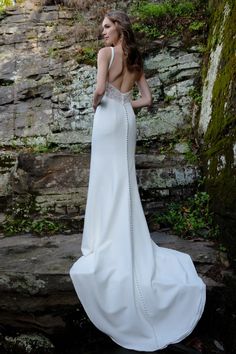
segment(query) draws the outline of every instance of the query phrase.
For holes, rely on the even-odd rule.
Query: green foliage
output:
[[[55,152],[59,150],[59,147],[55,144],[51,143],[51,144],[49,143],[45,145],[41,144],[40,144],[33,146],[32,146],[27,150],[31,149],[29,150],[33,153],[44,153]]]
[[[172,14],[173,9],[168,0],[165,2],[160,4],[152,3],[145,2],[140,4],[136,10],[136,14],[142,19],[146,19],[151,17],[155,17],[155,18],[163,16],[168,14]]]
[[[11,235],[26,233],[31,233],[39,235],[46,235],[44,234],[50,235],[55,233],[63,229],[63,225],[59,222],[53,221],[48,218],[42,218],[44,217],[36,218],[35,216],[38,209],[35,205],[33,201],[29,201],[24,203],[19,203],[15,202],[11,209],[7,212],[9,212],[6,218],[0,226],[0,230],[6,235],[10,236]]]
[[[196,164],[198,161],[198,156],[191,150],[187,151],[185,154],[185,158],[188,162],[192,164]]]
[[[185,31],[200,31],[205,24],[203,18],[204,18],[203,13],[206,5],[200,5],[201,1],[197,0],[190,1],[188,0],[166,0],[160,3],[145,1],[140,1],[133,5],[131,9],[131,13],[135,18],[133,25],[134,32],[144,33],[147,38],[154,39],[161,36],[161,35],[172,36],[183,33]]]
[[[201,53],[206,53],[207,52],[207,48],[206,45],[202,44],[198,46],[198,52]]]
[[[13,5],[13,1],[11,0],[0,0],[0,12],[4,11],[5,7],[11,6]]]
[[[193,90],[192,88],[189,92],[189,96],[193,98],[193,99],[197,105],[201,105],[202,97],[201,93],[195,88]]]
[[[76,58],[77,62],[81,64],[82,63],[90,65],[96,65],[97,51],[92,47],[84,47],[77,50]]]
[[[35,146],[32,148],[31,149],[32,152],[35,153],[46,153],[51,151],[53,150],[48,147],[49,146],[42,145],[39,145]]]
[[[219,243],[219,250],[222,252],[227,252],[227,246],[226,248],[223,244]]]
[[[21,218],[23,219],[12,217],[14,216],[8,216],[4,222],[2,223],[1,228],[4,234],[9,236],[12,235],[26,233],[31,233],[41,235],[49,234],[53,234],[59,231],[62,227],[60,223],[46,219],[41,218],[36,220]]]
[[[157,215],[155,219],[161,226],[167,226],[171,228],[174,233],[184,238],[193,237],[199,237],[212,238],[218,236],[218,228],[213,225],[212,213],[209,212],[209,195],[205,192],[198,192],[192,197],[181,203],[171,203],[167,211],[161,215]]]
[[[174,11],[175,15],[180,16],[186,16],[194,14],[195,8],[196,10],[196,5],[191,1],[180,1],[180,2],[173,6]]]
[[[147,25],[143,23],[134,23],[132,27],[135,32],[145,33],[144,34],[148,37],[146,38],[152,39],[157,37],[161,35],[160,31],[155,27],[151,25]]]
[[[199,31],[203,29],[205,25],[206,24],[202,21],[195,21],[191,23],[189,27],[190,30],[193,31]]]
[[[155,3],[143,2],[133,9],[133,13],[138,16],[142,19],[150,19],[150,17],[155,18],[163,17],[168,15],[173,16],[181,16],[190,15],[194,12],[196,7],[194,3],[191,1],[183,0],[181,1],[167,0],[161,3]]]
[[[83,23],[85,19],[83,15],[80,11],[75,11],[74,14],[73,18],[74,22],[78,22]]]

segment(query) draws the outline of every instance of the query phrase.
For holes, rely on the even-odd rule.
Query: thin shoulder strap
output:
[[[114,58],[115,51],[113,46],[112,48],[111,46],[111,58],[109,64],[108,70],[109,70],[113,62]]]

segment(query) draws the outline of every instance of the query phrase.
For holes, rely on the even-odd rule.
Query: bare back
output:
[[[108,71],[108,82],[118,89],[120,91],[123,93],[130,91],[133,87],[138,78],[138,76],[136,72],[132,73],[128,71],[124,54],[121,46],[117,46],[113,48],[114,52],[114,58],[112,62]]]
[[[126,63],[126,59],[124,55],[123,50],[121,45],[118,45],[114,47],[106,47],[99,50],[98,55],[97,83],[93,98],[93,107],[95,111],[96,108],[100,103],[105,92],[107,82],[118,90],[122,93],[126,93],[132,90],[135,83],[137,84],[139,90],[140,96],[137,100],[132,100],[132,107],[135,108],[150,106],[152,103],[152,97],[151,92],[144,74],[144,72],[139,73],[135,72],[130,72],[127,67]],[[112,49],[114,52],[114,56],[112,56]]]

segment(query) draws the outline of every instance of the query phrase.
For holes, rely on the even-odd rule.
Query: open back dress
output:
[[[123,93],[107,81],[106,90],[100,105],[96,109],[93,125],[89,184],[86,208],[82,244],[82,255],[73,265],[70,270],[70,275],[77,294],[88,316],[96,327],[111,337],[115,342],[123,347],[140,351],[154,351],[180,341],[192,332],[204,310],[206,289],[205,285],[197,273],[189,255],[181,252],[161,247],[155,244],[151,238],[141,203],[137,184],[135,164],[136,128],[135,115],[131,105],[131,92]],[[112,48],[111,66],[114,56],[114,48]]]

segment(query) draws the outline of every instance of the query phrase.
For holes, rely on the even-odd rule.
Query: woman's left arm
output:
[[[136,100],[131,101],[133,109],[137,108],[146,107],[144,106],[149,107],[152,105],[152,96],[151,91],[148,84],[144,74],[143,72],[140,78],[137,82],[138,87],[141,95],[141,97]]]
[[[99,50],[97,60],[97,82],[93,97],[93,107],[95,111],[97,107],[100,103],[105,92],[107,75],[109,62],[108,48],[106,47]]]

